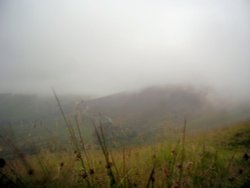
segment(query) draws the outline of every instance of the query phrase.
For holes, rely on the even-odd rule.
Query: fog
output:
[[[246,99],[250,94],[250,7],[250,1],[246,0],[178,0],[174,1],[160,0],[128,0],[124,1],[112,0],[99,1],[93,0],[56,0],[0,0],[0,92],[50,94],[52,86],[60,93],[91,94],[101,96],[123,91],[135,90],[152,85],[179,84],[190,84],[198,86],[203,85],[213,88],[219,93],[228,97]]]

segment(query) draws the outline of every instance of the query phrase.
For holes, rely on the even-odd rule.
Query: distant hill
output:
[[[97,114],[100,112],[111,117],[113,119],[114,123],[123,127],[128,127],[134,130],[138,131],[142,131],[152,129],[156,129],[167,124],[175,125],[183,123],[184,118],[190,118],[196,116],[205,111],[209,109],[211,105],[207,99],[205,94],[197,91],[193,89],[180,87],[150,87],[139,92],[133,93],[122,93],[88,101],[85,105],[88,105],[90,115],[91,114]]]
[[[187,119],[188,123],[191,128],[215,126],[219,124],[231,123],[232,120],[238,121],[240,118],[244,119],[249,117],[250,108],[245,109],[243,114],[240,109],[229,109],[219,105],[221,101],[217,101],[209,96],[207,92],[190,87],[172,86],[159,87],[153,86],[155,87],[150,87],[138,92],[125,93],[121,93],[87,101],[84,105],[88,106],[88,114],[94,115],[98,115],[98,113],[108,116],[112,119],[115,125],[128,128],[134,130],[134,131],[143,133],[155,131],[160,132],[165,128],[179,127],[183,126],[184,119]]]

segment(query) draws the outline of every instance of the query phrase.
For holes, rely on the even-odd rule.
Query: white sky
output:
[[[0,92],[43,93],[51,93],[51,87],[62,93],[82,93],[102,95],[140,88],[150,85],[181,83],[190,83],[196,85],[208,85],[223,93],[231,96],[246,97],[250,96],[250,0],[177,0],[173,1],[163,0],[128,0],[124,1],[112,0],[0,0]]]

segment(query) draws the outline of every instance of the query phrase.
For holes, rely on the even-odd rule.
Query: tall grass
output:
[[[112,168],[112,164],[110,159],[110,155],[106,144],[105,137],[103,132],[102,125],[100,125],[100,131],[98,131],[97,126],[96,127],[94,120],[93,122],[93,126],[94,124],[95,131],[97,138],[102,150],[103,155],[105,159],[106,164],[107,174],[109,176],[110,180],[110,187],[115,187],[116,183],[117,182]]]
[[[81,163],[82,169],[81,175],[86,182],[88,187],[90,187],[90,182],[88,176],[87,168],[85,162],[83,158],[81,149],[79,145],[78,139],[77,139],[75,131],[73,126],[70,120],[67,119],[62,107],[61,103],[54,89],[52,89],[54,96],[57,102],[62,116],[67,127],[69,133],[70,139],[72,143],[74,151],[75,154],[77,159],[79,159]],[[84,143],[82,139],[82,144],[84,148],[85,153],[86,151],[84,145]],[[80,137],[81,139],[81,133],[78,131]],[[77,121],[77,124],[79,127],[78,123]]]

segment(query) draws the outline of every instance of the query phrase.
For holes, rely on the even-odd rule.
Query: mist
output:
[[[0,5],[0,92],[50,94],[52,86],[60,93],[90,94],[101,96],[124,91],[134,90],[153,85],[178,84],[191,84],[197,86],[208,86],[225,96],[238,99],[248,99],[250,95],[250,52],[250,2],[246,0],[191,0],[163,1],[159,0],[153,1],[137,0],[119,1],[115,0],[103,1],[87,1],[45,0],[41,1],[27,0],[1,0]]]

